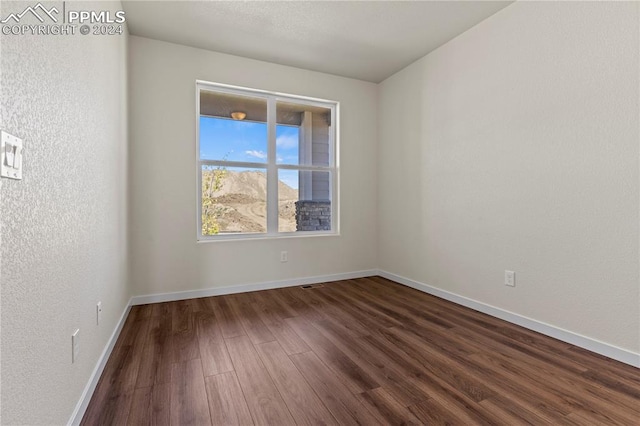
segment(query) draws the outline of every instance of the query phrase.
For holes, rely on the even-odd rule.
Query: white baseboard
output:
[[[80,424],[103,371],[122,329],[131,307],[131,299],[126,306],[112,334],[99,359],[81,396],[74,410],[68,423],[71,426],[75,426]]]
[[[379,270],[377,274],[390,280],[475,310],[506,321],[574,345],[627,364],[640,368],[640,354],[629,351],[570,331],[508,311],[434,287],[383,270]]]
[[[189,299],[239,293],[272,289],[296,286],[351,279],[366,277],[377,275],[378,270],[364,270],[354,272],[302,278],[263,282],[259,283],[195,290],[138,296],[133,297],[131,304],[137,305]]]

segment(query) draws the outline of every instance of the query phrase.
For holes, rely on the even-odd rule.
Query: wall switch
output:
[[[288,252],[286,251],[282,251],[280,261],[284,263],[284,262],[288,262]]]
[[[22,179],[22,162],[23,141],[19,138],[1,130],[0,135],[0,176],[18,180]]]
[[[77,361],[79,354],[79,329],[75,329],[77,330],[72,334],[72,363],[74,363]]]
[[[513,271],[505,270],[504,282],[506,286],[516,287],[515,286],[515,272]]]
[[[96,306],[96,325],[99,325],[100,323],[102,311],[102,305],[101,301],[99,301]]]

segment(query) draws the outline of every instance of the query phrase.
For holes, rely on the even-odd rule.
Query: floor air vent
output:
[[[306,285],[300,287],[303,289],[311,289],[324,287],[324,285],[322,284],[315,284],[311,285]]]

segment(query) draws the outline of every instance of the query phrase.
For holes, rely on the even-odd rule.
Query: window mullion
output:
[[[268,153],[267,178],[267,233],[272,235],[277,234],[278,228],[278,172],[276,164],[276,103],[275,98],[270,97],[267,102],[267,131]]]

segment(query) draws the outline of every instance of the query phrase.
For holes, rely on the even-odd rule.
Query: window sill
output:
[[[275,235],[261,234],[238,234],[222,235],[206,237],[198,237],[197,242],[198,244],[205,243],[219,242],[240,241],[274,240],[306,238],[327,237],[339,237],[341,236],[340,232],[332,232],[320,231],[316,232],[310,231],[305,231],[302,233],[295,232],[289,233],[283,233]]]

